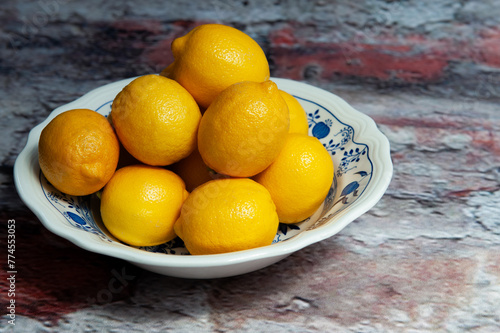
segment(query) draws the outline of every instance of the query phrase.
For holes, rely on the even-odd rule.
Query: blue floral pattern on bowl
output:
[[[333,158],[335,169],[335,175],[333,184],[324,202],[321,215],[335,207],[334,212],[315,220],[309,218],[299,223],[293,224],[280,224],[273,243],[283,242],[293,237],[304,230],[311,230],[319,227],[353,203],[363,192],[370,181],[372,172],[372,164],[369,157],[369,150],[366,144],[355,142],[355,130],[349,125],[339,120],[331,110],[311,100],[294,95],[306,111],[309,124],[309,135],[317,137]],[[94,234],[103,240],[110,242],[115,241],[104,228],[100,220],[98,205],[92,205],[93,196],[76,197],[67,195],[56,190],[45,178],[40,171],[40,184],[46,198],[57,211],[64,216],[69,224],[74,227]],[[145,251],[173,255],[189,255],[181,239],[177,238],[172,241],[159,245],[139,248]],[[95,111],[107,116],[111,110],[112,100],[101,104]],[[350,178],[348,183],[340,182],[341,178]],[[337,190],[338,183],[342,184],[341,188]]]

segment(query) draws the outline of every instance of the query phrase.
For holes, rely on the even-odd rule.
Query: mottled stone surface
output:
[[[384,1],[380,0],[343,1],[233,1],[209,0],[197,3],[184,1],[91,1],[57,0],[24,1],[4,0],[0,6],[0,218],[0,298],[1,332],[364,332],[462,332],[489,333],[500,332],[500,36],[500,4],[495,0]],[[26,141],[28,131],[56,108],[99,86],[123,78],[159,71],[171,61],[170,41],[204,21],[230,24],[248,33],[261,44],[270,61],[273,76],[302,80],[338,94],[359,110],[373,118],[390,141],[395,174],[385,197],[372,209],[334,237],[308,247],[267,268],[241,276],[214,280],[189,280],[166,277],[144,271],[125,262],[85,251],[47,231],[16,195],[12,177],[13,163]],[[16,284],[16,326],[7,325],[7,220],[16,219],[16,253],[18,269]]]

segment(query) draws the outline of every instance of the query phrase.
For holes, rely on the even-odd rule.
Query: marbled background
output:
[[[2,268],[0,275],[0,332],[364,332],[500,332],[500,64],[500,2],[491,0],[390,0],[330,1],[280,0],[216,1],[47,0],[29,1],[3,0],[0,6],[0,257]],[[243,30],[259,42],[269,59],[273,76],[302,80],[340,95],[356,108],[374,119],[390,141],[395,174],[386,195],[375,207],[332,238],[303,249],[271,267],[242,276],[213,280],[189,280],[166,277],[143,271],[123,261],[87,252],[48,232],[19,199],[13,184],[12,171],[15,158],[26,142],[27,133],[54,109],[104,84],[132,76],[159,72],[171,61],[170,42],[199,24],[211,22],[228,24]],[[16,285],[16,326],[7,325],[7,219],[16,219],[16,262],[18,270]],[[108,284],[119,276],[122,288],[110,294]]]

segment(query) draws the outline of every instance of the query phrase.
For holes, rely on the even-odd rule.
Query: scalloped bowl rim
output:
[[[334,216],[335,223],[312,230],[306,230],[288,240],[270,245],[253,249],[223,254],[178,256],[148,252],[119,243],[110,246],[104,242],[99,241],[83,235],[70,226],[64,227],[52,222],[53,213],[44,209],[44,203],[37,202],[30,193],[30,188],[23,177],[25,169],[30,162],[30,149],[37,145],[41,131],[56,115],[82,104],[100,88],[131,82],[134,78],[126,79],[107,84],[91,91],[74,101],[57,108],[41,123],[34,127],[29,133],[27,143],[17,158],[14,167],[14,179],[16,188],[22,200],[34,213],[46,228],[55,234],[64,238],[85,250],[118,258],[142,265],[148,265],[160,267],[164,266],[174,268],[198,268],[219,267],[277,257],[284,257],[307,246],[335,235],[350,223],[373,207],[381,198],[388,187],[392,177],[393,167],[390,155],[390,148],[388,139],[379,131],[374,121],[366,115],[356,110],[340,97],[327,91],[302,82],[279,78],[269,78],[278,84],[279,88],[285,90],[289,89],[303,91],[307,91],[308,96],[313,96],[315,101],[325,104],[333,104],[337,106],[335,115],[355,129],[357,138],[362,138],[364,143],[370,147],[373,170],[371,182],[366,188],[362,196],[345,209]]]

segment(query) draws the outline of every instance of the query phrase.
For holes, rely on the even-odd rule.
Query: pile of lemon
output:
[[[269,66],[264,52],[256,42],[243,32],[225,25],[206,24],[197,27],[184,36],[173,40],[172,51],[175,60],[159,75],[144,75],[133,80],[115,98],[108,118],[88,109],[70,110],[55,117],[42,131],[39,143],[39,164],[44,175],[55,188],[70,195],[87,195],[100,191],[102,220],[109,232],[121,241],[133,246],[153,246],[180,237],[191,254],[217,254],[271,245],[280,223],[296,223],[308,218],[320,207],[332,184],[334,172],[331,157],[318,139],[309,136],[305,111],[294,97],[281,90],[270,79]]]

